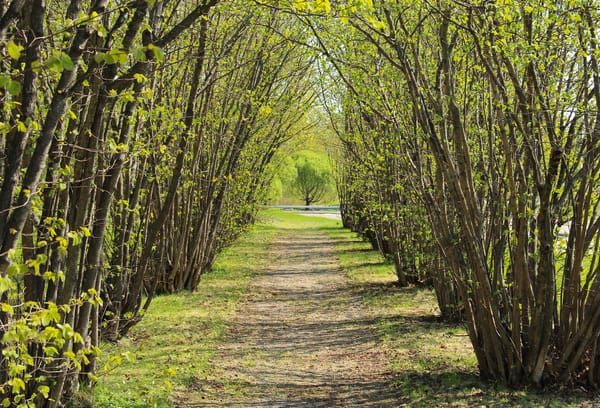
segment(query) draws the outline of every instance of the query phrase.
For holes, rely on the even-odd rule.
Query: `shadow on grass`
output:
[[[447,406],[500,406],[509,401],[499,401],[494,397],[490,397],[490,392],[493,387],[493,383],[486,383],[481,380],[476,373],[463,372],[452,370],[441,372],[407,371],[403,372],[394,379],[394,386],[401,396],[398,402],[401,405],[416,407]]]
[[[425,369],[417,371],[407,370],[394,378],[394,387],[401,396],[396,406],[423,407],[520,407],[524,408],[577,407],[598,407],[598,401],[597,396],[583,392],[564,393],[556,391],[525,389],[519,390],[506,388],[491,381],[482,380],[475,372],[458,371],[454,369],[439,372],[429,372]]]
[[[382,260],[382,261],[375,260],[373,261],[367,261],[359,263],[354,264],[351,266],[345,268],[345,270],[350,271],[362,268],[369,267],[374,267],[387,266],[391,265],[387,262]]]
[[[374,251],[371,247],[354,247],[345,249],[344,250],[345,253],[350,253],[354,252],[359,253],[370,253]],[[356,241],[346,241],[347,242],[352,243],[356,243]],[[345,242],[337,240],[336,243],[340,243]]]

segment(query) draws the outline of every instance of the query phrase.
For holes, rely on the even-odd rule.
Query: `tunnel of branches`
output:
[[[13,407],[26,400],[38,407],[56,407],[79,387],[93,383],[100,340],[118,341],[140,320],[155,295],[196,289],[218,255],[246,230],[266,202],[281,165],[303,138],[316,135],[331,157],[343,225],[357,232],[393,262],[400,286],[423,285],[433,286],[443,319],[465,322],[482,377],[513,386],[578,385],[596,389],[600,380],[600,109],[600,8],[592,1],[537,2],[487,1],[204,1],[14,0],[0,2],[0,265],[1,321],[0,400]]]

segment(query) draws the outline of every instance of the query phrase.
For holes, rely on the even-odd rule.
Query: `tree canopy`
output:
[[[328,158],[324,155],[308,151],[301,151],[291,155],[296,172],[292,182],[292,187],[307,206],[320,201],[324,198],[326,194],[332,190],[332,181],[331,169],[328,162]]]
[[[302,151],[295,156],[296,185],[307,205],[319,200],[335,175],[344,221],[394,260],[400,285],[434,284],[443,316],[466,321],[482,376],[513,385],[575,384],[596,389],[600,383],[600,160],[600,9],[588,0],[558,2],[472,1],[280,1],[136,1],[125,4],[108,0],[70,1],[13,0],[0,5],[0,171],[0,400],[4,406],[57,407],[78,389],[94,383],[101,337],[116,341],[141,319],[155,294],[196,288],[217,254],[243,232],[267,197],[282,147],[312,126],[306,117],[315,105],[327,112],[328,125],[339,137],[335,173],[323,159]]]

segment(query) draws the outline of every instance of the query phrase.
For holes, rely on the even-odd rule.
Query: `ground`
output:
[[[260,222],[221,255],[195,292],[186,292],[156,297],[143,320],[119,344],[103,344],[99,362],[99,382],[93,390],[82,390],[82,398],[89,399],[94,408],[296,407],[600,407],[598,396],[585,390],[510,389],[479,379],[476,360],[464,326],[441,321],[433,289],[426,287],[398,287],[392,265],[355,234],[342,228],[339,221],[317,217],[305,217],[274,210],[262,213]]]
[[[181,407],[224,406],[249,406],[326,407],[339,406],[374,407],[397,406],[398,396],[392,386],[392,374],[388,365],[390,359],[375,331],[378,318],[361,300],[358,293],[353,293],[353,285],[340,266],[334,240],[326,233],[318,230],[282,230],[270,246],[270,265],[258,272],[253,281],[251,291],[254,295],[239,305],[234,320],[228,324],[226,337],[215,358],[215,370],[210,381],[199,381],[198,386],[200,392],[179,397],[177,405]]]

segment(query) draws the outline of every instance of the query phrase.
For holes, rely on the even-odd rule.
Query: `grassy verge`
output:
[[[185,293],[157,298],[141,323],[133,329],[129,337],[117,345],[104,345],[103,361],[123,359],[123,363],[115,368],[101,372],[101,378],[91,397],[95,408],[173,407],[172,398],[202,386],[204,380],[211,377],[211,361],[224,333],[225,323],[235,312],[235,306],[248,292],[248,283],[254,271],[269,262],[267,255],[268,244],[279,229],[320,229],[334,238],[338,247],[340,263],[364,301],[378,318],[378,333],[390,357],[390,368],[394,375],[394,384],[403,396],[397,406],[426,407],[516,406],[527,407],[600,406],[600,399],[591,399],[588,395],[545,393],[535,390],[511,390],[480,380],[477,375],[477,365],[465,327],[439,322],[435,296],[429,288],[397,288],[393,266],[353,233],[340,228],[340,222],[332,219],[305,216],[276,210],[262,212],[260,223],[231,249],[221,255],[212,273],[206,275],[196,293]]]
[[[172,396],[184,392],[210,375],[211,369],[210,361],[224,333],[226,320],[234,314],[236,305],[248,293],[248,283],[254,271],[267,261],[266,252],[275,231],[269,224],[261,223],[255,227],[233,247],[219,256],[211,273],[205,275],[197,291],[157,297],[153,302],[147,314],[139,324],[133,328],[129,336],[116,345],[104,343],[99,382],[89,397],[94,408],[112,408],[173,407]]]
[[[588,407],[599,406],[599,399],[588,394],[573,392],[568,393],[544,392],[537,390],[512,390],[479,379],[476,359],[465,327],[440,321],[435,295],[430,288],[400,288],[395,284],[396,278],[393,265],[353,233],[345,229],[332,228],[328,220],[324,220],[321,228],[337,241],[340,263],[360,293],[363,301],[373,310],[373,315],[379,316],[378,333],[390,355],[390,367],[394,376],[394,386],[399,388],[404,398],[397,403],[401,406],[420,407],[470,407],[474,406],[497,407],[511,406],[516,407]]]

